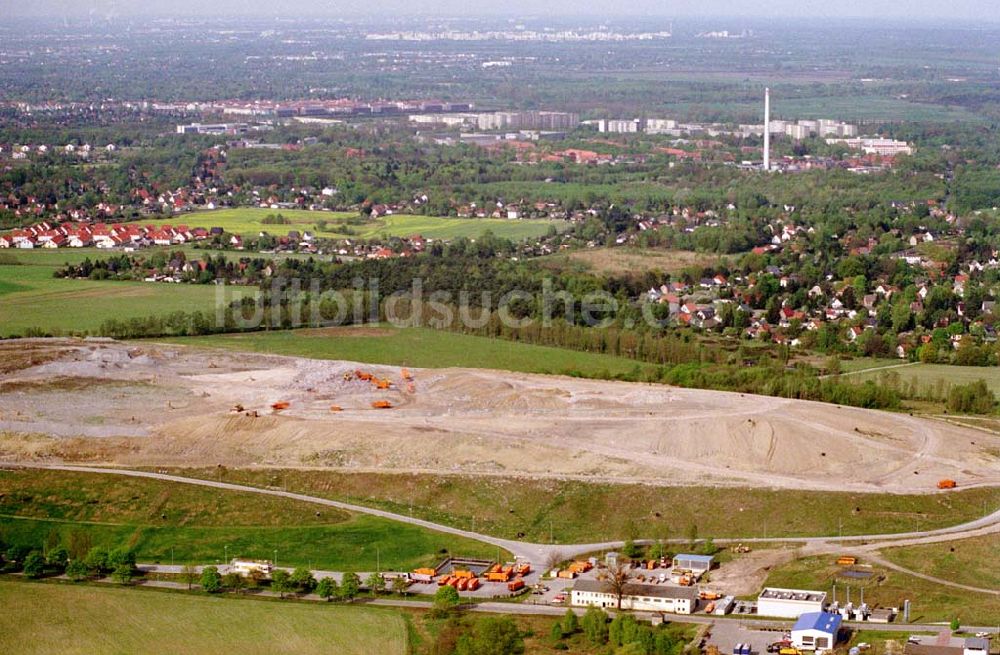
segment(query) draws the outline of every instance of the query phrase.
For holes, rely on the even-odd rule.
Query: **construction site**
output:
[[[199,465],[301,467],[362,471],[432,472],[638,482],[662,485],[702,484],[868,492],[922,493],[1000,483],[1000,436],[930,419],[805,401],[653,385],[467,369],[415,369],[199,349],[180,346],[97,341],[42,339],[0,344],[0,355],[11,364],[0,385],[0,430],[7,435],[0,446],[7,461],[76,461],[123,466],[184,466]]]

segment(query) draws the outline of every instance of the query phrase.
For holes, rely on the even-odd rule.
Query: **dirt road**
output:
[[[541,566],[552,553],[558,552],[565,558],[571,558],[578,555],[621,548],[624,543],[619,541],[581,544],[540,544],[499,538],[382,510],[299,493],[144,471],[95,467],[35,463],[21,464],[5,464],[0,461],[0,466],[14,466],[139,477],[227,490],[277,496],[375,516],[432,530],[476,540],[503,548],[518,557]],[[853,535],[844,537],[834,536],[758,539],[716,539],[717,544],[762,542],[800,544],[807,547],[803,554],[819,554],[838,551],[842,542],[868,542],[855,549],[865,551],[874,560],[878,549],[954,540],[1000,532],[1000,509],[988,515],[959,525],[928,531],[888,534]],[[989,593],[1000,594],[999,590],[981,590],[934,578],[908,570],[879,558],[879,563],[887,567],[953,587]],[[673,539],[671,543],[684,543],[684,539]],[[639,539],[636,543],[651,543]]]

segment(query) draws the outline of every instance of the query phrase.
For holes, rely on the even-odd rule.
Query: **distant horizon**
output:
[[[644,19],[653,20],[824,20],[888,20],[922,23],[932,22],[993,24],[1000,23],[1000,7],[988,0],[953,0],[946,7],[931,0],[911,0],[905,4],[884,0],[777,0],[753,4],[731,0],[674,0],[668,10],[656,0],[612,1],[599,7],[582,7],[570,0],[556,0],[543,7],[527,0],[513,0],[500,6],[448,0],[368,0],[347,0],[342,2],[299,0],[218,0],[209,5],[191,0],[95,0],[88,2],[74,2],[70,0],[38,0],[30,4],[14,4],[9,0],[0,0],[9,5],[3,10],[7,18],[77,19],[84,18],[176,18],[188,20],[200,18],[324,18],[404,20],[478,19],[513,20],[551,19],[612,21]]]

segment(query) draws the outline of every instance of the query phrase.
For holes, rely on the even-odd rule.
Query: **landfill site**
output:
[[[261,466],[453,473],[679,484],[703,484],[897,492],[936,491],[938,480],[949,480],[961,487],[1000,483],[999,436],[930,419],[804,401],[642,384],[468,369],[417,369],[199,349],[183,346],[78,340],[39,339],[0,343],[0,435],[0,457],[9,461],[43,460],[136,466]]]

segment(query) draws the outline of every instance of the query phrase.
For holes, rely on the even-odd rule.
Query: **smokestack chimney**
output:
[[[766,172],[770,170],[770,92],[769,88],[765,88],[764,115],[764,135],[763,158],[763,168]]]

